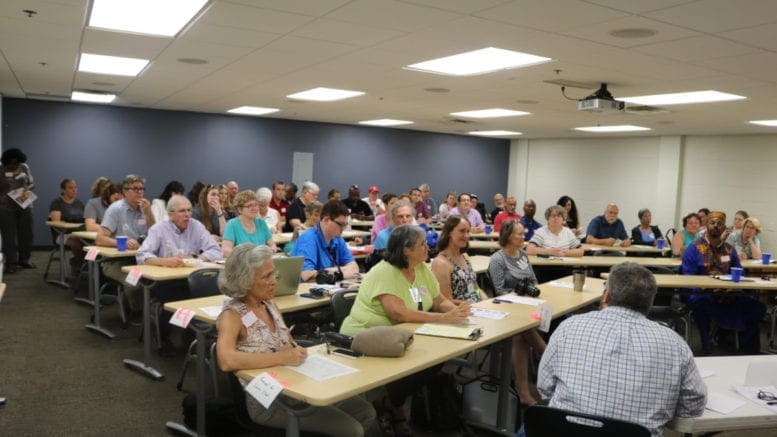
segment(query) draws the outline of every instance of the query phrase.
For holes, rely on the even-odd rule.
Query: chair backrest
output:
[[[568,411],[551,407],[535,405],[528,408],[524,416],[524,422],[526,437],[551,436],[602,437],[620,437],[624,436],[635,437],[649,437],[650,433],[648,429],[640,425],[624,421]]]
[[[218,286],[218,276],[221,270],[214,268],[206,268],[202,269],[196,270],[189,275],[188,280],[188,285],[191,297],[195,298],[211,296],[220,294]]]
[[[330,302],[333,314],[334,322],[335,326],[334,327],[336,331],[339,331],[341,325],[344,320],[349,314],[358,293],[358,290],[339,290],[333,294]]]

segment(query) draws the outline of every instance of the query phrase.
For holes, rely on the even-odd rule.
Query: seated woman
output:
[[[737,210],[734,216],[733,223],[732,227],[731,227],[726,230],[730,233],[737,232],[741,232],[744,227],[744,221],[750,216],[747,212],[743,210]]]
[[[687,247],[702,234],[700,234],[701,218],[697,213],[693,213],[693,212],[682,218],[683,229],[675,234],[672,240],[672,252],[674,257],[681,257]]]
[[[367,328],[378,326],[386,326],[406,322],[423,323],[427,322],[446,323],[461,323],[470,315],[470,306],[468,302],[457,305],[440,293],[438,282],[425,263],[428,253],[424,230],[411,224],[396,227],[390,235],[385,257],[367,273],[360,287],[349,316],[343,322],[340,332],[352,336]],[[383,432],[401,436],[411,435],[404,406],[409,397],[439,368],[433,367],[386,385],[387,397],[377,402],[379,423]]]
[[[85,206],[83,216],[86,230],[92,232],[97,232],[99,228],[106,210],[112,203],[123,198],[123,194],[121,184],[111,183],[105,186],[99,197],[91,198]]]
[[[513,219],[509,219],[502,224],[499,235],[499,243],[502,249],[491,256],[488,269],[496,294],[501,295],[512,292],[518,287],[522,286],[522,282],[527,280],[536,285],[537,280],[528,258],[523,249],[524,237],[524,229],[520,222]],[[528,363],[530,356],[529,347],[533,348],[538,355],[542,355],[547,345],[535,329],[513,337],[512,360],[516,388],[521,404],[529,406],[537,403],[529,388]]]
[[[754,259],[761,259],[762,253],[760,246],[760,240],[758,236],[761,232],[762,227],[760,221],[754,217],[748,217],[744,222],[742,231],[731,233],[725,241],[734,247],[738,255],[741,260]]]
[[[229,191],[226,185],[220,184],[218,187],[219,196],[221,207],[224,212],[227,221],[233,218],[237,217],[238,213],[236,209],[236,205],[234,205],[230,202],[229,195]]]
[[[221,236],[226,226],[226,216],[225,212],[222,208],[218,186],[214,185],[209,185],[201,190],[197,204],[192,213],[192,218],[201,222],[217,242],[221,242]]]
[[[450,216],[444,223],[438,245],[439,254],[432,262],[431,269],[440,285],[440,293],[457,304],[464,302],[477,302],[489,298],[477,285],[477,276],[473,269],[466,251],[468,246],[470,231],[470,225],[467,219],[460,216]]]
[[[258,216],[264,220],[265,220],[272,234],[279,233],[281,229],[280,216],[278,211],[269,207],[270,202],[272,198],[272,193],[268,187],[262,187],[257,190],[256,194],[259,205],[259,212]]]
[[[448,217],[451,210],[457,207],[457,200],[458,196],[456,192],[448,192],[446,196],[445,201],[438,207],[438,212],[440,219],[444,220]]]
[[[658,226],[651,225],[652,215],[649,209],[643,208],[638,211],[638,217],[640,221],[640,224],[632,229],[632,243],[641,245],[656,246],[656,240],[664,237],[663,236]]]
[[[384,213],[378,214],[375,218],[371,231],[371,242],[374,243],[378,234],[378,233],[389,226],[390,219],[387,216],[394,204],[398,199],[398,195],[391,193],[386,193],[380,198],[385,206],[385,210]]]
[[[571,197],[564,195],[557,200],[557,205],[561,206],[565,209],[566,225],[576,236],[581,236],[582,230],[580,226],[580,222],[576,205],[574,201]]]
[[[301,234],[309,229],[314,228],[319,223],[321,211],[323,207],[322,203],[318,201],[314,201],[306,204],[304,211],[306,218],[305,222],[301,223],[293,232],[291,241],[287,243],[283,246],[283,250],[286,255],[290,257],[294,248],[296,241]]]
[[[85,207],[82,201],[77,198],[78,189],[75,180],[71,179],[65,179],[60,183],[61,195],[51,202],[49,212],[49,219],[53,221],[62,221],[70,223],[84,223],[84,211]],[[65,244],[70,248],[73,256],[70,261],[72,271],[75,275],[79,271],[84,258],[83,245],[80,239],[69,235],[64,235],[66,238]],[[52,229],[52,234],[56,239],[59,234]]]
[[[584,255],[584,250],[581,245],[579,238],[567,227],[564,226],[565,222],[565,211],[563,207],[558,205],[552,205],[546,209],[545,214],[547,225],[535,230],[527,248],[528,255],[545,254],[555,256],[579,257]]]
[[[102,192],[106,187],[112,183],[111,180],[103,176],[101,176],[94,180],[90,188],[90,192],[91,196],[90,198],[96,198],[100,197]]]
[[[183,184],[179,181],[173,180],[165,186],[162,193],[156,198],[152,200],[151,208],[156,223],[161,223],[164,221],[169,220],[169,216],[167,212],[167,203],[173,195],[184,195],[185,191]]]
[[[245,369],[267,368],[277,366],[298,366],[307,358],[307,350],[296,345],[273,298],[278,277],[272,261],[273,249],[246,243],[235,247],[219,277],[219,287],[222,293],[232,298],[225,303],[217,322],[218,332],[217,347],[218,365],[222,371],[229,372]],[[332,436],[363,436],[366,430],[370,428],[375,418],[375,413],[370,403],[358,395],[331,406],[314,408],[311,414],[304,415],[299,418],[300,429]],[[282,408],[265,409],[253,396],[246,394],[247,409],[252,420],[259,424],[275,428],[286,428],[286,411]],[[250,318],[252,323],[245,322]]]
[[[238,213],[237,217],[228,221],[223,234],[221,245],[224,258],[228,258],[233,249],[236,245],[244,243],[265,244],[275,251],[276,247],[271,233],[265,221],[258,217],[259,204],[255,193],[250,190],[246,190],[237,194],[235,198],[235,206]]]

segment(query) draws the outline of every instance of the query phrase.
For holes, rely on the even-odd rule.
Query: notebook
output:
[[[274,257],[273,262],[276,270],[279,276],[279,279],[275,289],[275,297],[296,294],[300,281],[304,257]]]

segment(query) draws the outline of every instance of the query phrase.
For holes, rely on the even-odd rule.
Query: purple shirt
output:
[[[416,218],[420,218],[422,217],[426,219],[431,218],[432,214],[427,204],[422,200],[415,204],[416,216]]]
[[[485,225],[479,212],[473,208],[470,208],[466,216],[460,212],[458,207],[452,208],[449,213],[449,216],[453,216],[457,215],[460,216],[464,216],[470,223],[471,227],[484,228]]]
[[[136,260],[138,264],[144,264],[147,259],[156,257],[163,258],[173,257],[180,253],[187,257],[195,255],[211,260],[218,260],[223,258],[222,251],[203,224],[192,218],[185,229],[181,230],[170,220],[158,223],[151,227],[146,238],[136,254]]]

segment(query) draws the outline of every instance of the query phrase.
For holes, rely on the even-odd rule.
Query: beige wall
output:
[[[765,249],[777,251],[777,135],[752,136],[625,137],[621,138],[516,140],[512,142],[508,192],[522,200],[531,196],[538,204],[538,217],[563,194],[571,195],[577,203],[582,222],[586,225],[593,216],[601,214],[606,204],[613,201],[619,204],[621,217],[629,230],[638,223],[637,210],[647,206],[653,213],[653,221],[664,231],[672,227],[679,228],[681,218],[685,213],[704,207],[726,211],[729,224],[736,210],[744,209],[761,220],[764,226],[763,245]]]

